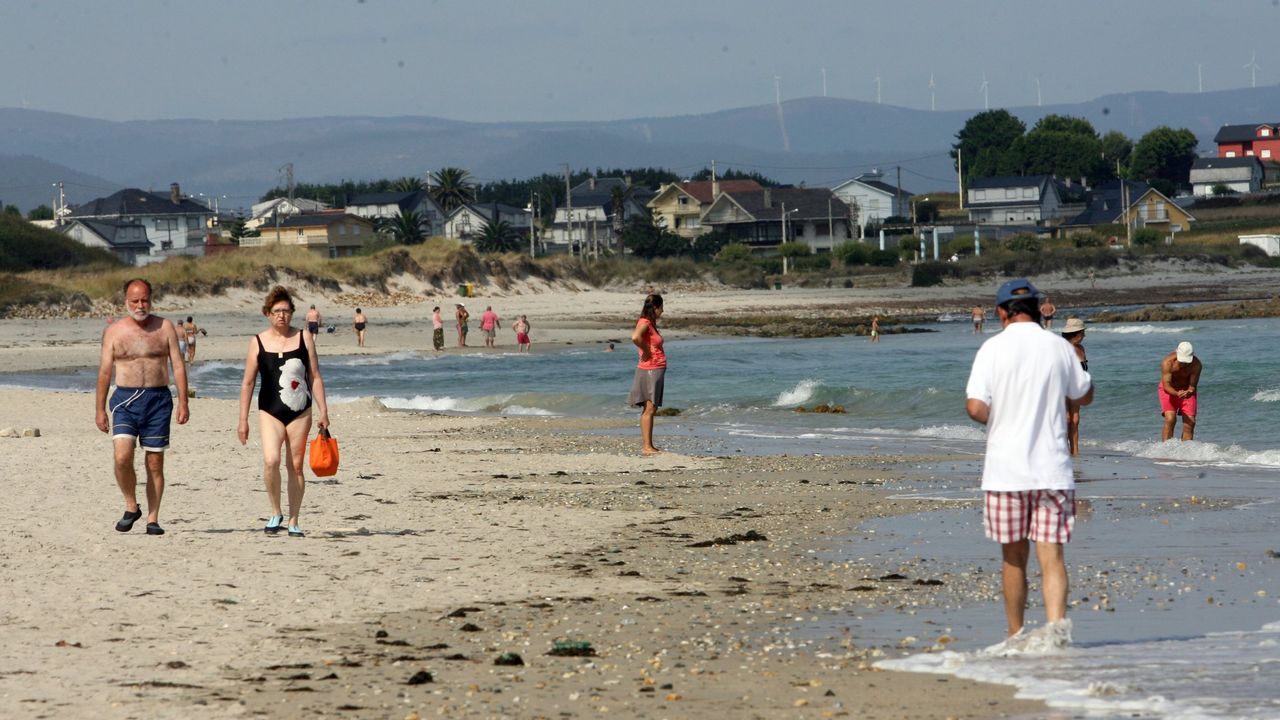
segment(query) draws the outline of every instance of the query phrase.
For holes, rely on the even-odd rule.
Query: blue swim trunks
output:
[[[108,402],[108,409],[112,416],[112,439],[125,438],[136,441],[147,452],[161,452],[168,448],[173,401],[168,387],[130,388],[118,386]]]

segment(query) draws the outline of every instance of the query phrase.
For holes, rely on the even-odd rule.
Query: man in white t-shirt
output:
[[[1034,541],[1041,572],[1047,623],[1065,620],[1068,582],[1063,545],[1070,539],[1075,515],[1074,479],[1067,438],[1066,399],[1087,406],[1094,399],[1090,375],[1082,368],[1069,342],[1040,326],[1039,293],[1025,278],[1008,281],[996,293],[996,314],[1004,329],[983,343],[974,360],[966,390],[968,415],[987,427],[987,443],[982,478],[984,497],[984,526],[987,537],[1002,544],[1002,582],[1009,637],[1019,634],[1023,626],[1027,592],[1026,570],[1029,558],[1029,541]]]

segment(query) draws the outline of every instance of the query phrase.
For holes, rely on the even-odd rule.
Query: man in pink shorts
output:
[[[1093,401],[1091,376],[1082,368],[1069,342],[1041,327],[1039,292],[1026,279],[1016,279],[1001,285],[996,298],[996,315],[1004,329],[983,343],[975,357],[966,389],[966,410],[972,419],[987,426],[987,443],[982,478],[984,497],[984,525],[987,537],[1002,544],[1002,583],[1009,638],[1019,634],[1023,627],[1027,593],[1026,571],[1029,559],[1029,543],[1034,541],[1041,572],[1047,623],[1054,624],[1066,620],[1068,581],[1063,545],[1071,538],[1075,511],[1074,480],[1067,438],[1066,399],[1085,406]]]
[[[1161,360],[1161,380],[1157,390],[1163,418],[1162,442],[1173,438],[1178,415],[1183,416],[1182,441],[1193,440],[1197,413],[1197,398],[1196,391],[1202,368],[1200,359],[1195,357],[1192,343],[1184,341]]]

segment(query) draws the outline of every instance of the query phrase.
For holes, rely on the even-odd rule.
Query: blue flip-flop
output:
[[[130,532],[135,522],[141,518],[143,514],[140,507],[134,511],[126,511],[121,519],[115,524],[115,529],[120,532]]]
[[[284,516],[280,515],[274,515],[269,518],[268,524],[264,528],[264,532],[268,534],[276,534],[283,528]]]

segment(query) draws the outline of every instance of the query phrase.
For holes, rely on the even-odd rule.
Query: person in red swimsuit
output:
[[[1183,421],[1181,440],[1190,441],[1194,437],[1197,409],[1197,387],[1203,364],[1194,354],[1191,342],[1183,341],[1161,361],[1161,380],[1157,390],[1163,418],[1162,441],[1167,441],[1173,437],[1178,415],[1182,415]]]

